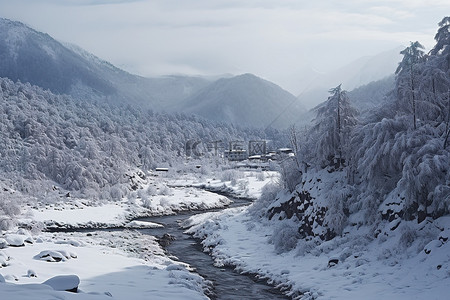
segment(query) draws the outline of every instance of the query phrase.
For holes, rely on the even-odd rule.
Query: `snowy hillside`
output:
[[[395,83],[395,79],[393,75],[380,80],[374,81],[351,90],[348,94],[350,101],[355,108],[360,112],[364,112],[379,107],[384,103],[389,92],[393,90]]]
[[[82,87],[86,92],[95,95],[97,92],[106,96],[115,94],[115,89],[108,81],[98,77],[96,73],[91,70],[90,66],[82,57],[78,56],[47,35],[36,31],[28,27],[21,23],[10,21],[6,19],[0,19],[0,47],[2,50],[0,53],[0,76],[9,78],[14,81],[20,80],[23,82],[29,82],[35,85],[38,85],[45,89],[49,89],[56,93],[72,93],[75,86]]]
[[[0,146],[0,185],[7,190],[16,190],[38,197],[53,198],[47,194],[54,194],[56,200],[61,195],[69,192],[73,196],[85,196],[95,199],[119,199],[133,189],[134,182],[138,179],[133,173],[138,169],[146,171],[162,166],[166,167],[182,164],[185,158],[184,145],[190,139],[197,139],[205,142],[216,140],[230,141],[240,139],[266,138],[275,140],[279,134],[272,129],[272,136],[267,136],[263,131],[243,129],[224,124],[219,125],[212,122],[182,115],[170,115],[135,109],[131,107],[117,107],[91,101],[76,100],[68,96],[55,95],[38,87],[14,82],[0,77],[0,124],[2,139]],[[6,193],[1,198],[0,205],[16,201],[14,194]],[[12,208],[3,208],[10,212]]]
[[[305,110],[302,104],[292,95],[278,86],[272,83],[257,77],[251,74],[245,74],[225,79],[220,79],[203,89],[198,93],[185,101],[184,108],[185,111],[199,115],[203,117],[242,126],[265,127],[271,126],[278,128],[286,128],[294,122]]]
[[[329,232],[329,221],[340,218],[339,214],[333,216],[326,208],[330,199],[339,192],[342,185],[343,173],[329,173],[325,170],[316,173],[311,172],[304,176],[304,181],[292,194],[278,193],[274,202],[267,199],[277,193],[266,188],[265,202],[257,202],[247,209],[231,209],[217,213],[209,213],[192,217],[185,225],[190,233],[203,240],[204,249],[210,252],[217,266],[232,266],[239,272],[256,274],[259,279],[268,281],[279,287],[291,299],[305,300],[324,299],[360,300],[393,299],[399,300],[420,299],[447,299],[450,283],[450,243],[448,239],[450,232],[450,219],[447,215],[432,222],[404,222],[386,220],[369,226],[350,224],[344,228],[341,234],[327,241],[322,240]]]

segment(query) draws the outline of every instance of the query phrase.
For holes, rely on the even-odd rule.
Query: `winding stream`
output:
[[[183,233],[184,229],[180,228],[179,223],[184,220],[196,214],[203,212],[186,212],[176,215],[145,218],[139,220],[153,222],[163,224],[165,228],[147,229],[141,229],[140,232],[158,237],[162,237],[165,234],[169,234],[175,239],[164,249],[170,254],[175,256],[181,261],[189,264],[198,273],[203,277],[213,283],[212,291],[207,294],[211,299],[224,300],[249,299],[261,300],[270,299],[289,299],[276,289],[268,285],[265,281],[259,280],[249,275],[239,274],[229,267],[224,267],[218,268],[213,265],[213,260],[208,254],[203,251],[200,241],[193,238],[190,235]],[[233,199],[232,207],[247,205],[250,202],[240,199]]]

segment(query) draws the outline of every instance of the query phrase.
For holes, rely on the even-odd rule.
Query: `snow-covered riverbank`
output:
[[[135,198],[112,202],[107,202],[100,205],[81,199],[63,199],[64,201],[24,207],[22,216],[18,223],[22,226],[39,227],[56,230],[72,228],[89,228],[93,231],[41,233],[32,233],[23,229],[19,229],[3,232],[0,241],[0,258],[3,265],[0,272],[6,283],[0,285],[0,299],[45,299],[49,298],[72,299],[206,299],[204,292],[205,282],[203,278],[189,271],[189,266],[168,257],[154,238],[131,230],[111,231],[95,231],[97,227],[108,228],[115,227],[136,228],[161,226],[153,223],[129,221],[134,218],[153,215],[173,214],[178,211],[216,208],[227,206],[231,202],[227,197],[196,188],[193,179],[185,186],[180,186],[179,182],[173,182],[181,187],[168,187],[169,179],[158,179],[159,183],[148,183],[140,189],[145,192],[137,193]],[[257,179],[255,174],[244,174],[238,181],[246,184],[214,181],[218,185],[227,187],[235,193],[244,196],[257,197],[262,186],[273,179],[272,175]],[[58,275],[75,275],[80,279],[79,294],[57,291],[40,283]],[[210,179],[196,180],[196,185],[205,186]]]
[[[447,299],[450,292],[450,217],[442,217],[432,222],[423,222],[419,224],[414,221],[393,224],[387,221],[380,223],[378,229],[367,226],[349,226],[345,228],[343,236],[339,236],[329,241],[321,241],[316,238],[299,239],[295,237],[298,228],[295,220],[289,219],[280,220],[255,217],[255,210],[250,207],[236,208],[193,216],[184,225],[188,232],[201,239],[204,248],[210,252],[217,266],[234,266],[237,271],[254,274],[276,285],[294,299],[405,299]],[[279,249],[279,244],[290,245],[289,249]],[[291,199],[288,194],[284,199]]]
[[[167,188],[163,195],[157,195],[149,196],[145,200],[141,198],[127,199],[115,202],[110,202],[99,205],[95,205],[87,201],[79,200],[75,200],[44,205],[40,207],[34,207],[28,210],[27,216],[19,221],[23,224],[31,221],[42,222],[46,228],[60,229],[69,228],[101,228],[122,227],[127,225],[131,219],[146,216],[173,214],[179,211],[208,209],[226,206],[230,203],[228,198],[214,193],[193,188]]]

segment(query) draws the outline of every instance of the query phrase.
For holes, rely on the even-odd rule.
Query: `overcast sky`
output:
[[[429,49],[432,45],[438,22],[450,11],[450,0],[342,0],[338,1],[310,0],[83,0],[0,0],[0,16],[22,22],[59,40],[76,44],[90,52],[132,73],[147,76],[155,76],[173,74],[207,75],[252,73],[271,81],[294,93],[298,93],[299,81],[305,80],[313,71],[324,73],[344,65],[363,56],[372,55],[418,40]]]

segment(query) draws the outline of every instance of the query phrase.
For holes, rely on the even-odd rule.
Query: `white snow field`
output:
[[[0,250],[0,256],[6,257],[6,264],[0,271],[7,283],[0,283],[0,299],[206,299],[202,292],[203,278],[190,272],[181,264],[173,261],[166,257],[156,241],[135,232],[103,232],[81,233],[43,233],[31,244],[27,244],[22,247],[10,247]],[[39,284],[56,276],[62,276],[53,288],[65,290],[73,288],[74,275],[80,280],[79,293],[53,290],[50,286]],[[137,257],[133,249],[138,249],[143,253]]]

